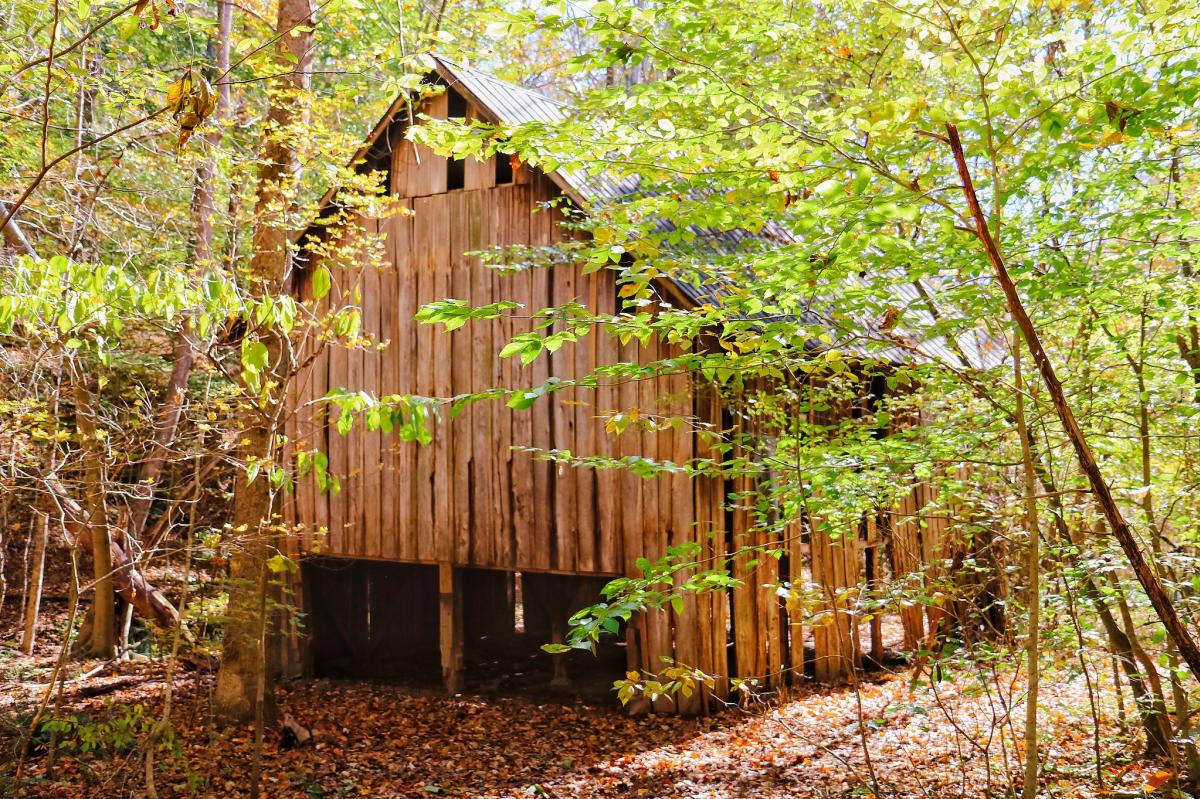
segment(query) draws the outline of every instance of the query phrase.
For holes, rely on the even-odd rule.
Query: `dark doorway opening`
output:
[[[552,700],[616,701],[611,686],[626,670],[624,633],[603,638],[593,653],[578,649],[564,654],[548,654],[541,647],[564,639],[568,629],[567,620],[579,609],[599,601],[607,577],[555,575],[457,567],[462,626],[462,684],[468,693],[526,696]],[[392,680],[420,687],[441,688],[443,678],[442,641],[438,567],[317,556],[302,563],[312,675],[318,677]]]
[[[435,686],[439,681],[438,592],[437,567],[336,558],[307,558],[302,565],[313,676],[323,677],[405,679]]]
[[[611,684],[625,672],[626,662],[624,634],[604,637],[594,653],[579,650],[553,655],[541,649],[545,645],[562,641],[568,629],[567,620],[580,609],[601,600],[600,591],[610,578],[602,577],[464,569],[465,683],[469,691],[603,702],[616,701]]]

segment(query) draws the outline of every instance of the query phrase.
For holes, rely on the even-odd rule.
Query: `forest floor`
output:
[[[278,692],[280,707],[314,732],[310,746],[287,748],[269,731],[263,751],[263,797],[687,797],[838,797],[861,796],[963,797],[1007,795],[1021,769],[1022,682],[1002,675],[985,684],[966,671],[936,686],[910,685],[911,671],[877,676],[854,687],[809,688],[705,718],[627,717],[615,703],[467,695],[449,699],[433,691],[387,683],[311,680],[285,683]],[[161,661],[117,664],[94,677],[68,684],[57,716],[87,720],[66,732],[52,765],[41,740],[28,760],[25,785],[16,794],[31,797],[145,797],[144,758],[136,752],[160,708],[165,685]],[[1162,764],[1137,759],[1136,730],[1123,730],[1117,718],[1110,671],[1090,672],[1092,683],[1065,670],[1047,677],[1040,701],[1045,797],[1137,796],[1163,784]],[[247,796],[254,738],[250,727],[219,734],[206,717],[213,675],[186,671],[176,678],[173,718],[177,745],[156,755],[158,796]],[[0,737],[11,735],[11,722],[41,696],[54,652],[48,644],[30,659],[2,646],[0,654]],[[12,761],[0,762],[0,795],[11,789]],[[1096,736],[1089,694],[1097,695],[1101,725]],[[1103,785],[1097,784],[1093,755],[1100,747]],[[97,663],[71,663],[71,676],[88,672]],[[13,740],[2,740],[4,759],[12,756]],[[81,752],[87,740],[95,740],[99,749]]]

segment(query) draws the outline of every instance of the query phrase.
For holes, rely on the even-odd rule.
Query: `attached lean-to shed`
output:
[[[319,303],[323,308],[360,292],[363,334],[387,346],[374,349],[323,348],[291,398],[293,447],[327,452],[330,471],[341,477],[340,493],[322,493],[309,481],[300,481],[286,513],[303,532],[297,553],[303,564],[298,588],[307,631],[285,647],[290,669],[325,674],[402,673],[422,658],[439,661],[446,688],[459,691],[474,641],[511,634],[521,619],[530,634],[553,635],[576,607],[592,602],[605,578],[637,572],[637,559],[662,557],[668,546],[694,540],[713,563],[754,541],[750,514],[726,506],[727,494],[746,487],[673,474],[644,479],[629,471],[563,467],[536,458],[522,448],[614,457],[631,455],[681,463],[703,453],[703,442],[685,427],[609,435],[600,416],[636,406],[642,414],[694,417],[719,427],[732,420],[706,388],[681,374],[557,392],[518,412],[499,402],[473,402],[454,420],[438,422],[430,446],[413,446],[381,432],[340,435],[315,401],[337,386],[376,393],[448,397],[500,387],[540,386],[548,379],[589,375],[605,363],[657,361],[674,353],[664,342],[619,344],[613,336],[592,335],[521,368],[517,359],[497,357],[504,344],[530,326],[518,317],[474,323],[450,332],[413,321],[422,304],[452,296],[476,306],[508,299],[534,310],[575,300],[604,315],[620,309],[615,276],[610,269],[587,274],[574,265],[504,274],[466,254],[499,245],[555,243],[569,236],[554,200],[583,208],[613,186],[567,172],[546,174],[503,157],[453,162],[405,139],[406,125],[419,114],[511,124],[559,119],[564,109],[548,98],[443,59],[434,59],[429,80],[446,87],[410,114],[406,97],[398,100],[359,154],[368,167],[385,170],[390,192],[411,213],[362,222],[368,234],[382,234],[388,269],[333,269],[333,289]],[[668,660],[727,677],[757,677],[777,685],[804,671],[804,631],[763,584],[822,578],[832,593],[871,578],[863,552],[877,552],[881,527],[887,527],[895,564],[916,570],[937,557],[939,521],[920,529],[915,516],[923,500],[918,486],[909,506],[864,523],[861,540],[813,536],[812,550],[797,533],[784,559],[737,557],[731,569],[745,584],[735,592],[690,595],[681,608],[643,614],[625,630],[625,668],[658,674]],[[862,655],[858,631],[846,613],[834,613],[835,623],[813,631],[816,677],[835,680]],[[658,711],[700,712],[709,699],[698,695],[657,702]],[[689,289],[665,283],[659,289],[678,304],[691,302]],[[298,274],[297,293],[312,300],[311,269]],[[725,697],[728,685],[719,682],[714,695]]]

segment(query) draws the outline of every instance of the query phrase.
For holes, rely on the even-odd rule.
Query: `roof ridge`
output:
[[[529,87],[522,84],[500,78],[490,72],[454,60],[442,55],[434,54],[429,54],[430,58],[446,67],[449,72],[461,71],[469,73],[476,78],[496,83],[508,90],[516,90],[531,95],[539,100],[551,103],[563,109],[568,109],[570,105],[545,93]]]

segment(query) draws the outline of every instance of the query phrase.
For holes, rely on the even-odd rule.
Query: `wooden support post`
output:
[[[923,574],[918,543],[919,518],[914,489],[905,494],[891,516],[891,546],[893,579],[901,579],[910,574]],[[926,639],[923,621],[923,609],[920,605],[910,604],[901,608],[900,613],[904,634],[904,650],[912,652],[921,648]]]
[[[861,651],[856,630],[858,618],[847,598],[848,590],[859,585],[858,560],[859,547],[855,536],[846,533],[834,540],[824,521],[816,517],[810,521],[811,536],[811,565],[813,582],[819,586],[825,598],[819,605],[819,612],[828,620],[813,627],[815,654],[814,660],[815,678],[818,682],[835,682],[848,676],[852,669],[858,668]]]
[[[462,594],[461,573],[451,563],[442,561],[438,563],[439,575],[439,612],[440,646],[443,681],[446,692],[452,695],[461,693],[463,686],[463,645]]]

